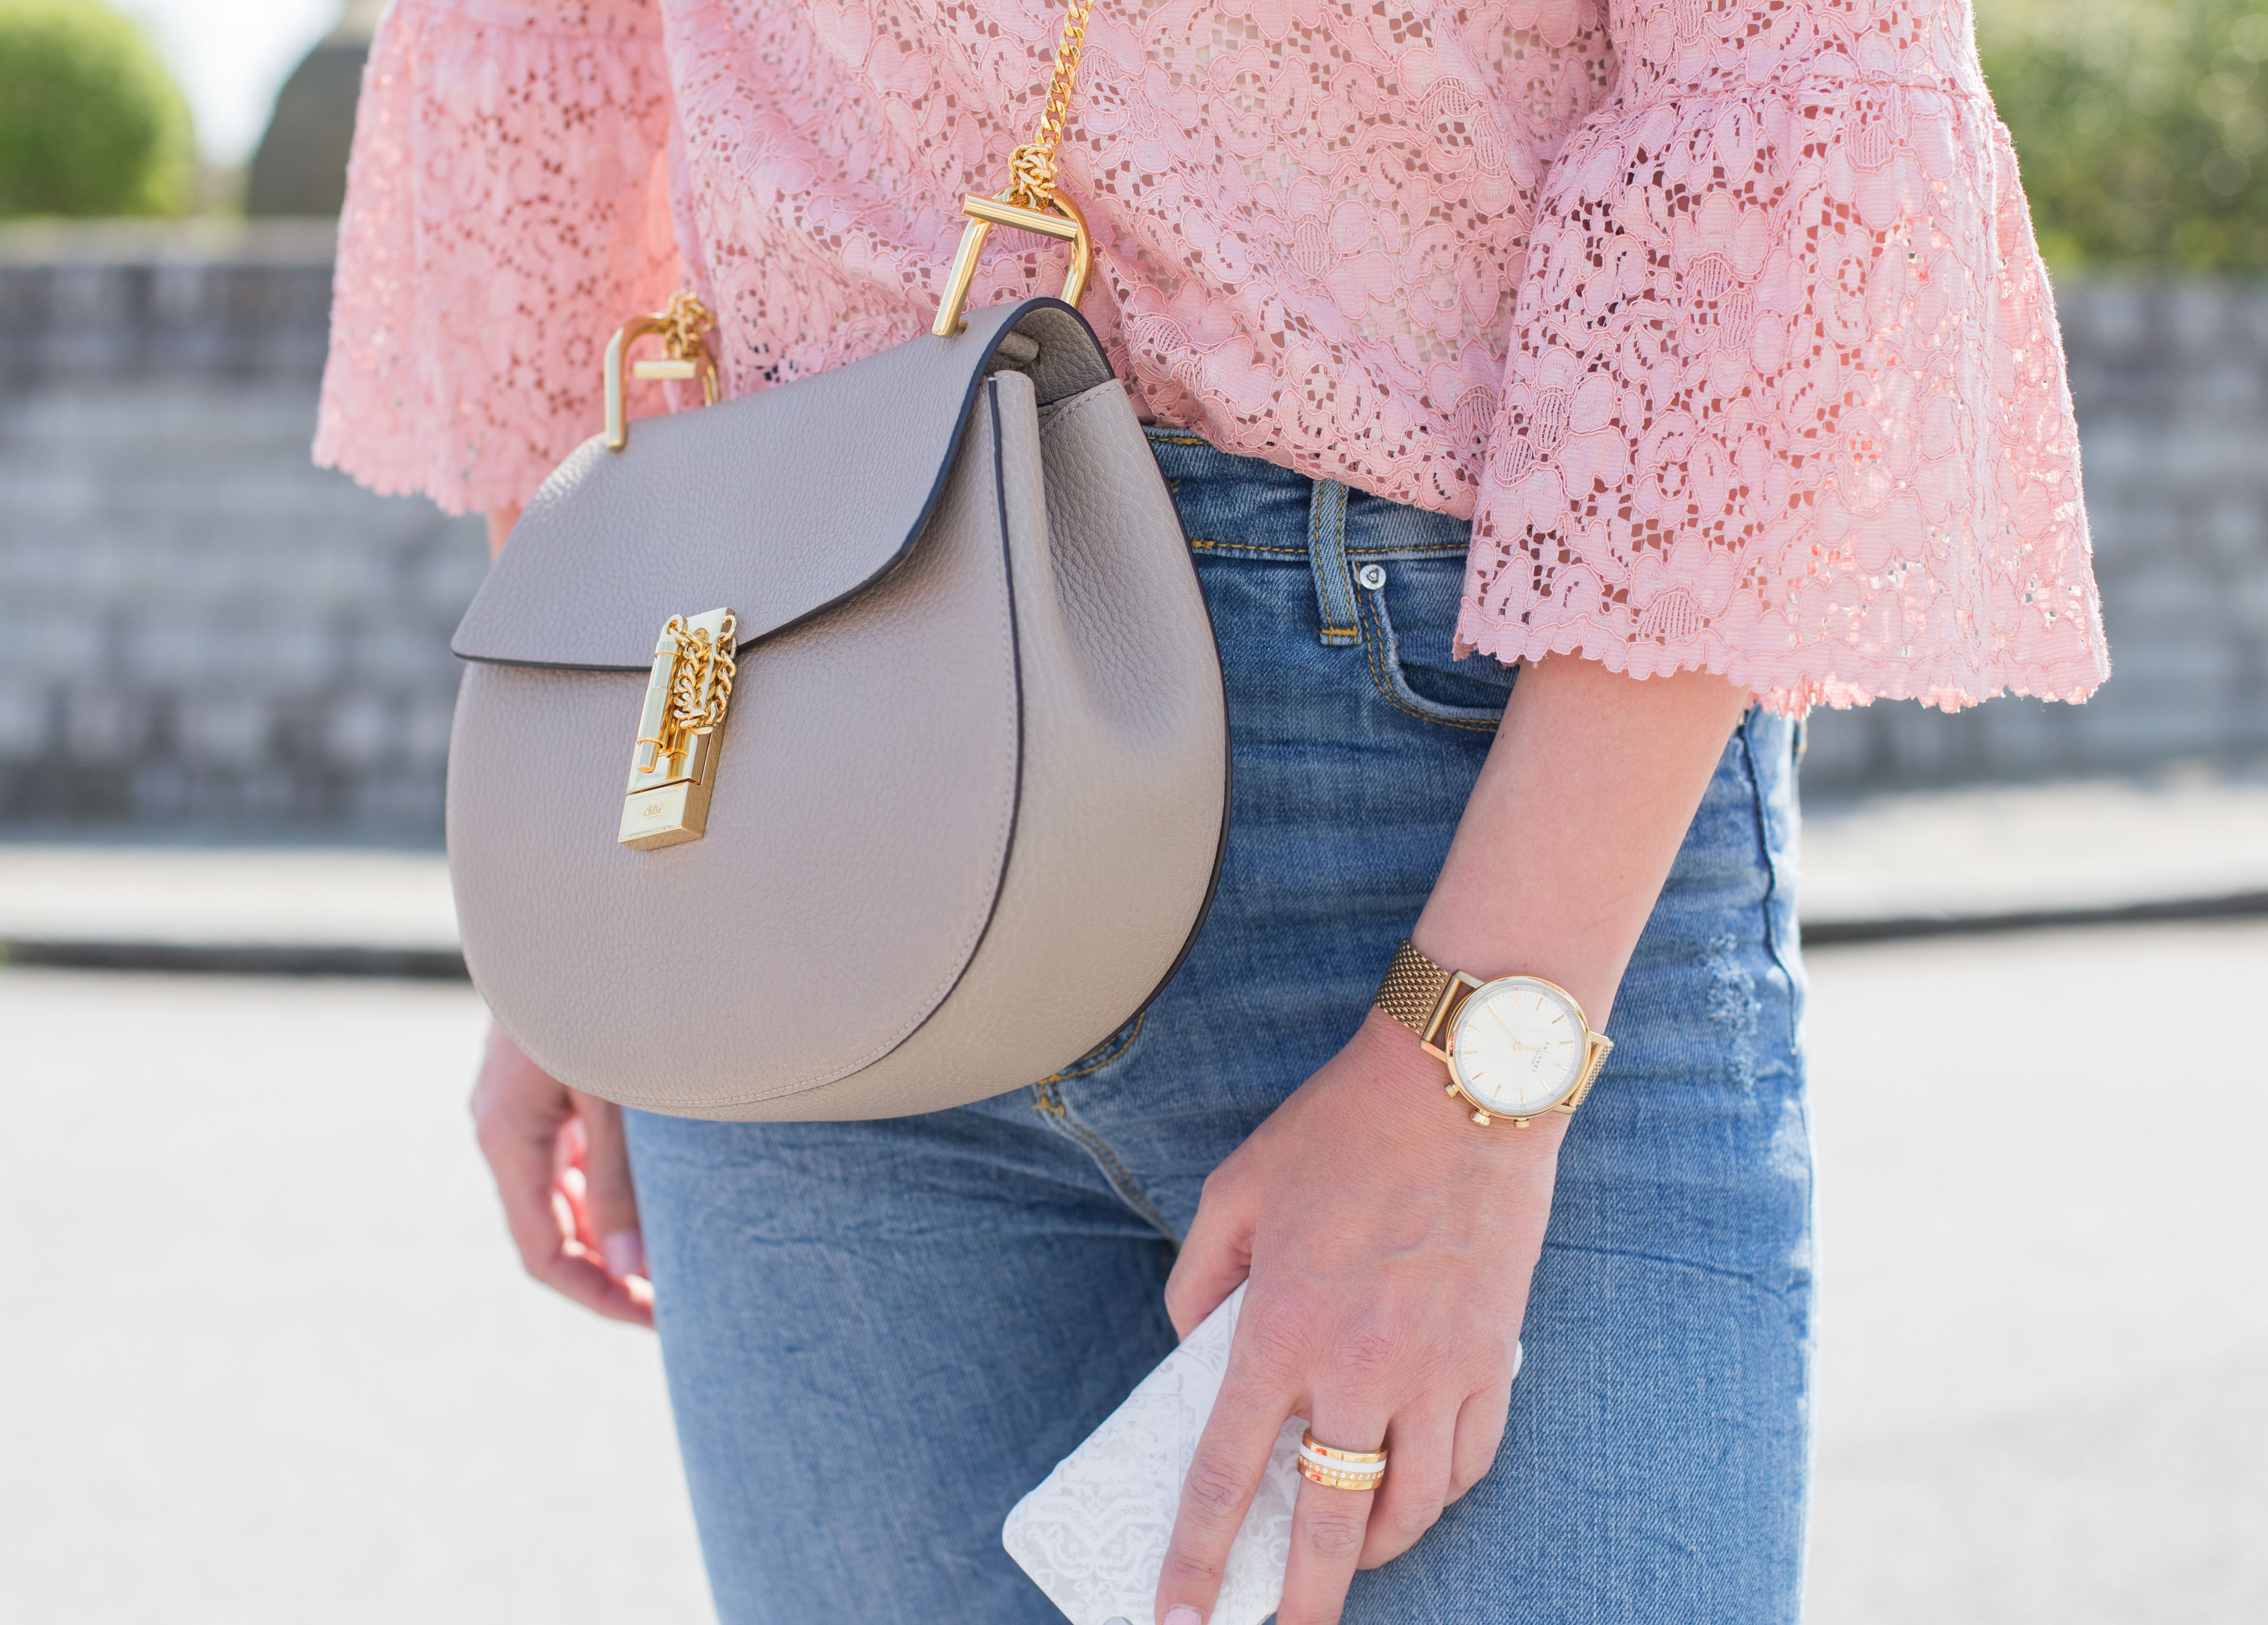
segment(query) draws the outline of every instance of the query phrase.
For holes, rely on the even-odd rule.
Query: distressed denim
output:
[[[1489,659],[1450,660],[1468,526],[1156,430],[1152,441],[1179,504],[1225,659],[1235,764],[1232,831],[1216,904],[1184,967],[1146,1011],[1062,1074],[983,1103],[911,1120],[728,1125],[632,1114],[631,1143],[672,1400],[712,1589],[725,1625],[1037,1625],[1060,1617],[1001,1550],[1003,1517],[1173,1346],[1160,1293],[1207,1173],[1349,1036],[1435,879],[1514,674]],[[1356,1579],[1345,1617],[1353,1625],[1773,1625],[1798,1615],[1806,1498],[1811,1300],[1809,1137],[1798,1033],[1803,992],[1794,910],[1794,729],[1753,711],[1732,737],[1630,967],[1610,1023],[1617,1048],[1568,1136],[1523,1330],[1527,1357],[1496,1466],[1407,1555]],[[1445,1106],[1442,1133],[1478,1132]]]

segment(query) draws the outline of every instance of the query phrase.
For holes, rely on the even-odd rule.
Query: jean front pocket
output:
[[[1398,710],[1425,720],[1456,728],[1491,731],[1501,718],[1516,670],[1481,654],[1454,660],[1452,651],[1465,577],[1465,556],[1460,552],[1430,555],[1348,559],[1371,676],[1381,695]]]

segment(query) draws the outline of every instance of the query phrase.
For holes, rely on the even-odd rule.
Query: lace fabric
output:
[[[1955,707],[2003,690],[2081,698],[2107,672],[2058,338],[2008,145],[1983,89],[1963,0],[1508,0],[1471,10],[1426,0],[1142,0],[1095,11],[1062,170],[1095,227],[1096,280],[1083,306],[1148,415],[1232,450],[1476,523],[1459,646],[1508,660],[1572,651],[1640,676],[1695,667],[1722,673],[1785,710],[1904,695]],[[395,0],[372,49],[351,172],[318,454],[380,489],[423,491],[454,511],[519,502],[598,422],[598,346],[618,322],[688,283],[711,304],[728,395],[822,371],[924,332],[959,232],[959,196],[1002,185],[1006,154],[1036,114],[1059,9],[1043,0]],[[998,233],[973,302],[1055,291],[1061,257]]]
[[[453,513],[521,504],[566,453],[600,427],[600,362],[606,337],[630,314],[659,307],[684,278],[674,241],[666,157],[672,104],[659,30],[642,5],[493,4],[445,6],[401,0],[385,14],[364,74],[338,250],[330,343],[314,454],[383,494],[426,494]]]

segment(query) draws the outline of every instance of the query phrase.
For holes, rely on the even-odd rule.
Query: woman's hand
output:
[[[1447,1072],[1407,1031],[1373,1011],[1349,1045],[1290,1097],[1209,1180],[1166,1296],[1176,1328],[1185,1335],[1248,1275],[1250,1283],[1219,1396],[1189,1469],[1156,1602],[1163,1625],[1193,1625],[1213,1607],[1229,1549],[1285,1419],[1305,1415],[1319,1443],[1347,1450],[1390,1452],[1382,1488],[1368,1493],[1300,1483],[1280,1625],[1330,1625],[1356,1569],[1382,1563],[1409,1548],[1491,1464],[1507,1415],[1512,1360],[1546,1224],[1565,1115],[1550,1112],[1523,1128],[1476,1125],[1444,1098]],[[1623,972],[1748,695],[1724,680],[1695,671],[1633,681],[1587,658],[1551,658],[1524,667],[1413,940],[1429,957],[1484,979],[1525,971],[1558,982],[1604,1032]]]
[[[1229,1550],[1285,1418],[1305,1415],[1320,1444],[1391,1452],[1382,1489],[1362,1493],[1300,1482],[1279,1625],[1336,1621],[1353,1572],[1398,1556],[1490,1468],[1506,1423],[1515,1345],[1550,1209],[1557,1146],[1568,1119],[1551,1113],[1524,1128],[1477,1126],[1444,1094],[1445,1070],[1405,1029],[1373,1011],[1350,1043],[1287,1099],[1211,1176],[1166,1291],[1169,1313],[1183,1336],[1249,1275],[1226,1379],[1187,1478],[1157,1599],[1160,1618],[1182,1625],[1181,1607],[1205,1616],[1216,1600]]]
[[[601,1315],[651,1327],[653,1318],[633,1183],[619,1107],[572,1090],[543,1072],[494,1024],[471,1102],[477,1140],[495,1177],[511,1232],[529,1275]],[[522,510],[517,506],[492,508],[486,517],[490,558],[502,550]]]
[[[568,1088],[535,1066],[498,1026],[492,1026],[483,1063],[470,1099],[477,1140],[495,1178],[510,1231],[529,1275],[600,1315],[651,1327],[653,1313],[620,1107]]]

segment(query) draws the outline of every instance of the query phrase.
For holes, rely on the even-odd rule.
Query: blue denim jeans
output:
[[[1185,967],[1147,1011],[1064,1072],[984,1103],[910,1120],[732,1125],[632,1114],[630,1140],[677,1428],[713,1592],[725,1625],[1037,1625],[1061,1618],[1002,1552],[1003,1517],[1173,1346],[1160,1290],[1207,1174],[1350,1035],[1433,883],[1513,677],[1491,659],[1450,660],[1468,526],[1156,430],[1152,440],[1178,501],[1224,655],[1235,762],[1232,830],[1217,901]],[[1527,1357],[1496,1466],[1407,1555],[1356,1578],[1345,1618],[1358,1625],[1769,1625],[1797,1617],[1804,1526],[1811,1306],[1809,1139],[1798,1030],[1803,989],[1792,890],[1796,813],[1791,724],[1752,712],[1731,739],[1617,996],[1612,1060],[1565,1139],[1550,1222],[1523,1327]]]

